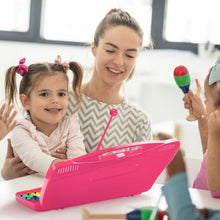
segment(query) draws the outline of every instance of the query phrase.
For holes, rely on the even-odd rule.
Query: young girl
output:
[[[197,118],[203,150],[204,156],[203,154],[203,159],[200,170],[194,182],[194,187],[201,189],[209,189],[213,197],[220,197],[220,179],[219,172],[220,164],[216,163],[216,159],[213,161],[213,149],[212,142],[210,138],[211,133],[210,133],[212,126],[208,126],[208,121],[212,119],[210,117],[216,109],[216,105],[215,105],[217,98],[217,85],[220,78],[220,56],[217,61],[215,66],[211,68],[206,78],[204,83],[205,95],[205,100],[206,110],[201,102],[200,94],[201,87],[197,79],[197,93],[193,95],[192,91],[189,91],[189,95],[192,107],[193,113]],[[190,104],[184,98],[185,107],[188,108]],[[220,157],[219,151],[215,151],[215,157]],[[217,181],[218,183],[218,187],[215,187]],[[215,183],[212,181],[214,176]]]
[[[73,72],[74,78],[72,84],[72,88],[75,93],[76,99],[79,105],[81,100],[80,89],[82,78],[82,70],[80,65],[76,62],[62,63],[60,57],[53,63],[39,63],[33,64],[28,67],[24,65],[25,59],[20,60],[19,65],[11,67],[6,71],[5,86],[5,95],[8,104],[16,102],[16,75],[20,74],[22,77],[19,90],[19,97],[22,105],[28,114],[22,121],[18,123],[12,133],[11,141],[15,154],[19,156],[26,166],[27,166],[32,170],[45,175],[49,167],[55,163],[62,160],[51,156],[52,152],[59,148],[64,147],[67,149],[67,159],[71,159],[79,156],[85,154],[85,148],[83,142],[83,137],[80,131],[77,115],[75,114],[69,117],[65,116],[68,108],[68,81],[67,70],[69,69]]]

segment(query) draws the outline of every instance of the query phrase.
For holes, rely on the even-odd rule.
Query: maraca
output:
[[[178,66],[174,69],[174,78],[176,83],[183,92],[185,94],[186,98],[188,98],[187,96],[188,90],[189,92],[190,82],[190,76],[188,71],[186,67],[182,65]],[[190,104],[189,110],[189,114],[186,118],[186,120],[191,121],[197,120],[197,119],[192,113],[192,107]]]

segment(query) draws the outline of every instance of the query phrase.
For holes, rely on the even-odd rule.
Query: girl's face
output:
[[[212,88],[214,87],[211,88],[208,84],[207,79],[204,84],[204,88],[205,92],[204,93],[205,97],[205,101],[203,102],[205,102],[207,115],[209,116],[210,113],[214,111],[215,111],[215,102],[216,98],[215,95],[217,92],[218,91],[214,91],[216,87]]]
[[[133,70],[135,66],[136,61],[140,48],[140,38],[136,32],[130,28],[125,26],[118,26],[116,27],[112,27],[105,31],[103,38],[100,38],[98,46],[95,46],[93,42],[92,47],[92,52],[95,57],[95,64],[93,76],[97,82],[102,82],[108,85],[113,86],[117,85],[121,86],[124,80],[128,79]]]
[[[48,75],[41,77],[34,88],[30,94],[30,98],[25,97],[23,101],[21,100],[23,105],[25,109],[29,111],[31,118],[32,122],[38,130],[42,131],[42,128],[48,127],[53,130],[57,127],[57,123],[64,117],[67,111],[68,105],[68,81],[67,76],[63,73],[59,73],[52,75]]]

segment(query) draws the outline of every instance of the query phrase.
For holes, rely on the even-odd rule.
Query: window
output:
[[[112,8],[120,8],[129,12],[132,16],[136,18],[139,23],[144,31],[145,34],[144,39],[144,44],[148,46],[150,38],[151,20],[151,0],[113,0],[109,1],[97,0],[82,0],[78,1],[66,0],[62,0],[62,4],[60,0],[44,0],[42,9],[41,30],[41,37],[47,40],[64,41],[84,42],[88,43],[92,42],[96,27],[101,20],[108,11]]]
[[[1,5],[0,12],[0,40],[9,40],[31,42],[50,43],[54,44],[58,43],[60,44],[85,45],[92,42],[95,29],[98,24],[105,14],[113,7],[120,8],[129,12],[133,16],[135,17],[140,24],[144,32],[144,44],[148,45],[150,41],[151,20],[152,10],[152,0],[113,0],[109,1],[97,0],[79,0],[81,1],[66,0],[6,0],[8,1],[0,0]],[[8,13],[10,10],[10,16]]]
[[[1,4],[0,11],[0,30],[3,31],[9,31],[26,32],[29,30],[30,10],[30,0],[10,0],[4,1],[6,0],[0,0],[0,6]]]
[[[154,42],[154,48],[159,49],[170,49],[187,50],[191,51],[195,53],[198,53],[198,46],[196,43],[184,42],[185,41],[181,42],[168,41],[164,35],[164,31],[166,23],[166,22],[163,21],[166,20],[167,13],[166,8],[166,4],[170,0],[153,0],[152,3],[152,15],[151,34],[152,38]],[[189,5],[186,6],[190,8],[191,3],[195,0],[191,0]],[[177,19],[176,17],[172,18],[176,21]],[[199,8],[195,9],[198,10]]]
[[[195,53],[198,51],[198,44],[203,43],[213,43],[219,50],[220,44],[220,30],[218,27],[218,22],[220,18],[218,11],[220,4],[220,0],[139,0],[69,0],[0,0],[0,40],[8,40],[57,44],[86,45],[91,42],[97,25],[110,8],[117,7],[127,11],[136,18],[144,31],[144,45],[148,45],[151,35],[153,40],[155,49],[170,49],[189,50]]]
[[[211,42],[209,43],[216,44],[220,44],[220,32],[219,25],[220,15],[219,11],[220,5],[220,0],[183,0],[185,1],[179,0],[167,0],[166,5],[164,36],[166,40],[176,42],[206,43]]]

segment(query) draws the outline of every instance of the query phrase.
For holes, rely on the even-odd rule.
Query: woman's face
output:
[[[130,28],[125,26],[119,26],[115,27],[112,27],[105,31],[103,38],[100,38],[98,46],[95,46],[93,42],[92,47],[92,52],[95,57],[95,64],[93,76],[96,80],[98,82],[102,81],[105,85],[114,86],[121,86],[124,80],[128,79],[132,72],[135,66],[136,60],[141,47],[140,42],[140,38],[136,32]]]

